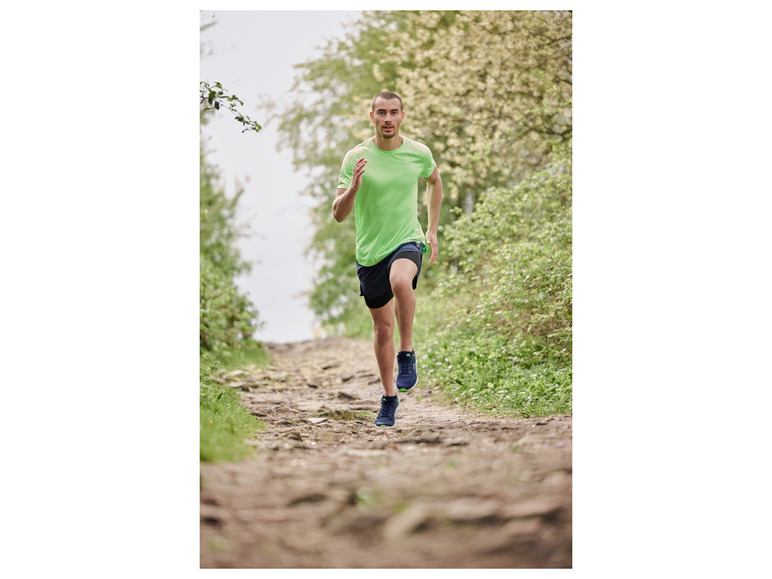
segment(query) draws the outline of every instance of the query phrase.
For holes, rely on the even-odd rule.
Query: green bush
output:
[[[257,310],[246,295],[237,287],[235,280],[238,275],[249,270],[249,264],[240,257],[236,242],[242,234],[236,222],[238,203],[242,190],[229,199],[218,182],[219,174],[205,159],[203,152],[200,158],[200,352],[211,352],[220,357],[229,350],[240,349],[258,328]]]
[[[200,259],[200,349],[221,356],[234,349],[239,349],[250,339],[256,328],[257,311],[249,300],[237,287],[233,279],[228,277],[208,259],[203,254]]]
[[[252,453],[252,448],[244,443],[244,439],[254,435],[258,431],[265,429],[267,425],[253,417],[239,401],[237,393],[212,381],[210,373],[213,369],[203,357],[202,362],[202,378],[200,388],[200,460],[211,462],[237,461],[247,457]]]
[[[426,341],[424,367],[427,374],[452,399],[488,410],[533,415],[571,412],[572,370],[571,175],[551,167],[514,187],[489,190],[471,213],[462,216],[454,223],[445,227],[447,267],[432,298],[422,300],[416,325],[421,328],[419,336]]]
[[[241,190],[232,198],[228,198],[218,180],[220,174],[207,163],[202,152],[200,158],[200,412],[200,457],[202,461],[236,461],[248,456],[252,449],[243,440],[266,426],[248,412],[239,402],[237,393],[218,384],[214,379],[224,370],[252,363],[264,363],[268,357],[267,351],[251,337],[259,326],[257,310],[248,298],[235,284],[236,277],[250,268],[241,257],[236,244],[241,232],[236,223],[237,208]]]

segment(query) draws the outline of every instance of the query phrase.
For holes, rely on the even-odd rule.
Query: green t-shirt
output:
[[[386,151],[378,148],[371,138],[348,152],[343,161],[339,176],[338,188],[349,188],[357,159],[364,157],[367,161],[359,190],[356,195],[354,209],[356,232],[356,259],[359,264],[369,266],[376,264],[403,243],[410,241],[425,242],[425,236],[418,220],[417,201],[419,176],[427,178],[434,172],[435,164],[430,148],[405,136],[400,147],[392,151]]]

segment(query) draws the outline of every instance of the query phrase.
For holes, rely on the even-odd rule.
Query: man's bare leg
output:
[[[400,341],[400,351],[412,352],[412,334],[416,302],[412,283],[418,271],[417,265],[409,259],[399,258],[392,263],[390,274],[390,282],[395,298],[395,309]]]
[[[394,382],[394,362],[396,354],[394,344],[395,317],[393,299],[383,307],[369,310],[373,319],[374,337],[374,349],[383,388],[386,396],[395,396],[397,392]]]

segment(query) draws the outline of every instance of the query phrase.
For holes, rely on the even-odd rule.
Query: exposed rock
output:
[[[549,498],[536,497],[525,501],[514,504],[507,505],[503,510],[504,515],[508,518],[522,518],[538,516],[545,516],[553,513],[561,508],[562,504],[560,501]]]
[[[389,520],[384,526],[383,534],[386,539],[392,541],[413,534],[430,526],[433,516],[431,509],[424,505],[420,504],[413,504],[403,512],[393,516]]]
[[[352,401],[355,400],[359,400],[359,397],[354,394],[342,391],[338,391],[336,394],[336,397],[341,400],[348,400]]]
[[[300,568],[304,569],[427,568],[535,568],[572,566],[571,415],[542,418],[503,418],[468,412],[460,405],[443,405],[441,396],[429,396],[419,382],[418,390],[401,395],[397,426],[379,429],[373,424],[382,391],[370,341],[336,338],[270,346],[273,358],[272,367],[234,374],[229,381],[237,384],[245,407],[268,422],[270,428],[255,433],[248,443],[256,449],[251,458],[231,464],[201,464],[201,568]]]
[[[480,522],[495,517],[500,513],[502,505],[500,501],[492,499],[483,499],[475,497],[465,497],[449,503],[446,513],[449,518],[456,522]]]

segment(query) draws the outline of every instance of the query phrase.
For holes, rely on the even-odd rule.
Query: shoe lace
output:
[[[381,403],[381,408],[379,414],[382,417],[387,417],[391,418],[393,416],[396,406],[397,405],[393,403],[389,403],[385,397],[383,397]]]
[[[411,374],[412,370],[413,354],[409,353],[404,356],[400,356],[398,360],[399,374],[402,375],[407,375]]]

